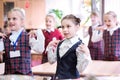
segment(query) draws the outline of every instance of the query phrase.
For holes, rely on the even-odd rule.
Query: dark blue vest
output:
[[[82,41],[80,41],[73,45],[65,54],[66,55],[64,55],[60,58],[59,52],[59,48],[61,44],[63,41],[58,44],[57,53],[57,66],[56,75],[56,79],[58,76],[58,79],[75,79],[80,77],[80,75],[76,67],[77,63],[77,60],[76,49],[78,46],[79,45],[80,45]]]

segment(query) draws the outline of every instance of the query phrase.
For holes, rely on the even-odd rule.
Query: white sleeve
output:
[[[57,53],[56,48],[49,46],[51,47],[47,47],[46,49],[48,56],[48,62],[51,64],[55,63],[57,60],[57,55],[56,51]]]
[[[85,28],[83,28],[83,36],[84,38],[88,36],[89,34],[88,35],[88,30]]]
[[[76,66],[78,70],[80,73],[85,70],[85,69],[87,66],[92,60],[91,61],[91,56],[89,55],[84,54],[84,53],[79,51],[79,50],[76,49],[77,61],[77,66]]]
[[[91,41],[93,42],[97,42],[103,39],[102,36],[103,38],[103,31],[94,30],[92,36]]]
[[[3,51],[4,49],[4,44],[3,39],[0,39],[0,51]]]
[[[37,52],[42,53],[44,50],[45,38],[43,34],[41,29],[37,29],[39,30],[36,30],[35,35],[36,33],[37,39],[33,38],[30,38],[29,44],[30,44],[32,50],[36,51]]]

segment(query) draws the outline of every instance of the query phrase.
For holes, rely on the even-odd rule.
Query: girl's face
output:
[[[99,20],[98,16],[92,15],[91,14],[91,19],[92,25],[94,25],[99,22]]]
[[[104,18],[104,23],[106,26],[106,27],[110,28],[111,27],[115,27],[117,22],[116,23],[116,19],[112,16],[110,15],[105,15]]]
[[[62,30],[64,37],[68,39],[74,37],[75,36],[77,31],[78,31],[79,25],[75,25],[72,21],[73,20],[65,19],[64,19],[61,24],[62,24]]]
[[[46,28],[49,29],[54,28],[55,24],[55,21],[53,17],[51,16],[47,16],[46,19]]]
[[[12,32],[13,31],[18,31],[23,25],[23,20],[21,14],[17,11],[11,11],[13,12],[9,12],[8,15],[8,25]]]

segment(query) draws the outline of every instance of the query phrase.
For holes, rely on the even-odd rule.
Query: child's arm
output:
[[[90,52],[88,48],[85,44],[81,44],[81,46],[80,44],[76,50],[77,60],[77,68],[79,72],[81,72],[86,68],[89,63],[90,62],[91,62]]]
[[[31,33],[29,33],[30,39],[29,44],[30,42],[31,49],[36,51],[37,52],[42,53],[44,50],[45,38],[43,34],[41,29],[39,29]],[[34,35],[33,36],[33,34],[34,34]]]
[[[0,38],[1,36],[0,41],[0,51],[1,53],[4,49],[4,45],[3,38],[6,38],[6,35],[0,32]]]
[[[5,52],[4,51],[0,51],[0,63],[3,62],[3,55]]]
[[[48,56],[48,60],[51,64],[55,62],[56,62],[57,58],[57,50],[56,52],[57,48],[57,45],[59,41],[60,40],[52,40],[48,45],[46,49]]]
[[[83,36],[84,38],[88,36],[89,34],[88,33],[88,29],[90,29],[86,26],[83,26]]]
[[[91,40],[93,42],[97,42],[103,39],[103,33],[106,28],[105,26],[99,26],[101,27],[97,27],[93,32],[93,34]]]
[[[5,34],[0,32],[0,38],[6,38],[7,35]]]

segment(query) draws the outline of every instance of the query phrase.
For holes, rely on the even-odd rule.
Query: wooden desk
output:
[[[118,75],[119,77],[120,73],[120,61],[94,61],[88,65],[87,68],[83,71],[82,75],[87,75],[91,74],[97,76],[105,76]]]
[[[41,64],[42,62],[42,53],[38,53],[32,50],[31,51],[31,66],[33,67]]]
[[[82,76],[91,75],[91,74],[97,76],[107,76],[116,75],[120,75],[120,61],[92,61],[87,67],[81,74]],[[37,75],[48,75],[46,76],[50,75],[54,75],[56,70],[56,63],[51,65],[52,64],[46,63],[33,67],[32,68],[33,73]]]
[[[81,74],[82,75],[86,76],[87,75],[92,75],[90,74],[97,76],[120,76],[120,61],[92,61],[92,63],[90,63],[87,67]],[[45,64],[41,64],[37,66],[33,67],[32,68],[33,74],[37,75],[52,76],[55,74],[56,68],[56,63],[52,64],[52,65],[48,63],[43,63]],[[4,72],[4,63],[0,63],[0,74],[3,74]]]
[[[53,76],[55,74],[56,68],[56,63],[52,64],[51,64],[47,62],[47,63],[42,64],[34,67],[32,67],[33,74],[37,75],[46,76]]]

